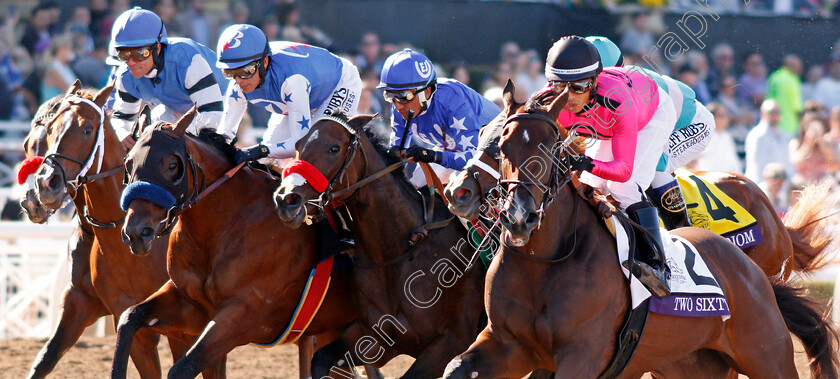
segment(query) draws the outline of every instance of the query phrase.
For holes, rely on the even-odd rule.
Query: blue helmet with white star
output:
[[[436,73],[433,64],[425,55],[407,48],[388,57],[384,64],[380,77],[380,83],[376,88],[393,91],[397,91],[411,89],[422,89],[427,87],[436,81]]]
[[[591,42],[598,51],[603,67],[610,67],[615,66],[620,67],[624,65],[624,62],[621,50],[616,44],[606,37],[598,36],[589,36],[584,38]]]
[[[162,43],[166,44],[168,40],[165,26],[159,16],[152,12],[138,7],[122,12],[114,22],[111,34],[111,45],[114,49],[125,47],[137,47],[151,45],[158,43]]]
[[[270,51],[268,45],[267,37],[258,27],[247,24],[235,24],[225,29],[221,35],[217,44],[217,61],[216,66],[221,69],[235,69],[246,65],[268,55]]]

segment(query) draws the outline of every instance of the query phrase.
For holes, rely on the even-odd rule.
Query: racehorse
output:
[[[399,354],[407,354],[417,359],[402,377],[409,378],[440,377],[447,361],[469,346],[483,325],[482,304],[484,272],[478,269],[469,269],[465,248],[467,233],[460,225],[432,215],[449,214],[435,197],[422,197],[400,170],[388,172],[400,166],[401,162],[390,164],[384,154],[384,148],[374,144],[363,127],[375,116],[361,115],[349,119],[341,113],[320,118],[297,144],[297,160],[292,163],[311,172],[320,171],[320,179],[308,179],[308,186],[299,173],[287,174],[274,199],[280,219],[292,227],[299,227],[307,216],[305,204],[320,197],[334,204],[345,203],[353,222],[353,230],[357,246],[353,274],[360,322],[346,331],[338,340],[316,352],[313,362],[313,377],[325,376],[338,360],[368,363],[380,367]],[[322,180],[322,187],[311,180]],[[341,355],[351,349],[349,357]]]
[[[148,253],[160,234],[171,227],[168,255],[169,280],[153,295],[141,303],[127,309],[120,318],[116,350],[111,377],[124,377],[132,336],[143,331],[200,336],[186,355],[176,361],[169,373],[170,378],[195,377],[199,371],[224,358],[233,348],[249,343],[270,343],[283,333],[293,316],[311,270],[317,263],[315,228],[289,229],[282,224],[273,211],[271,193],[278,184],[273,178],[246,167],[231,172],[234,148],[213,132],[203,131],[198,139],[184,133],[196,115],[194,108],[173,125],[160,123],[140,137],[126,159],[125,168],[131,182],[152,183],[174,199],[182,200],[180,208],[166,208],[147,196],[126,199],[128,211],[123,232],[135,255]],[[306,335],[319,335],[319,342],[328,342],[355,320],[347,270],[334,270],[330,287],[317,314],[306,329]]]
[[[569,377],[580,378],[599,377],[609,364],[617,346],[617,336],[630,307],[628,284],[616,259],[616,245],[599,212],[571,184],[573,174],[560,164],[554,164],[534,177],[525,174],[522,164],[538,154],[540,145],[556,147],[558,142],[566,143],[567,132],[554,123],[569,94],[539,94],[524,105],[514,103],[511,85],[504,92],[506,120],[500,143],[502,156],[500,181],[507,193],[501,219],[504,228],[502,244],[488,271],[486,303],[489,323],[469,349],[451,361],[446,370],[445,378],[513,378],[540,366]],[[731,242],[707,230],[699,228],[680,228],[671,233],[690,242],[703,258],[726,296],[731,317],[674,317],[651,313],[634,354],[618,377],[635,378],[649,371],[662,375],[678,372],[683,376],[726,377],[730,368],[753,378],[797,378],[789,330],[803,341],[816,377],[836,377],[834,343],[838,337],[815,307],[793,289],[782,284],[771,284],[762,271]],[[561,145],[551,153],[561,155],[564,149]]]
[[[755,217],[764,238],[763,242],[745,248],[744,252],[770,277],[786,282],[792,271],[809,272],[822,268],[828,261],[826,255],[831,239],[829,231],[821,221],[830,215],[831,209],[822,205],[827,204],[830,193],[826,188],[807,187],[800,201],[781,219],[775,211],[772,204],[765,194],[754,182],[739,174],[712,171],[706,172],[701,171],[694,174],[718,187]],[[479,209],[483,206],[493,206],[484,202],[498,183],[499,155],[497,140],[501,137],[502,125],[492,124],[482,129],[477,150],[472,161],[461,171],[454,175],[445,189],[444,194],[449,201],[449,209],[456,215],[472,220],[479,219]]]
[[[119,228],[126,213],[119,208],[119,197],[123,187],[122,167],[125,151],[115,134],[102,108],[113,88],[110,84],[93,95],[79,91],[80,85],[78,81],[68,89],[60,106],[46,126],[47,154],[35,178],[39,201],[51,210],[59,208],[68,192],[75,199],[84,200],[77,208],[80,218],[91,223],[95,239],[89,251],[89,266],[85,267],[83,256],[73,260],[74,279],[81,280],[81,288],[86,288],[86,271],[90,270],[90,280],[93,291],[81,290],[73,293],[78,297],[79,308],[64,309],[67,319],[67,330],[59,329],[56,333],[59,338],[47,345],[43,359],[38,359],[31,375],[42,376],[54,366],[59,356],[77,340],[84,328],[83,324],[93,323],[103,312],[117,317],[128,307],[140,302],[153,293],[169,279],[166,270],[166,239],[157,240],[147,257],[134,256],[123,242]],[[156,347],[160,336],[149,330],[136,335],[130,356],[142,378],[160,378],[161,369]],[[176,334],[167,336],[174,357],[179,357],[186,353],[194,337]],[[218,366],[206,370],[205,377],[224,376],[224,365],[222,361]],[[73,250],[81,255],[86,251],[82,245]],[[84,296],[91,293],[96,294],[96,301]],[[83,166],[89,166],[90,175],[83,172]]]

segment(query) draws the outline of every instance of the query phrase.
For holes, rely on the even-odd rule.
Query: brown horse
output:
[[[273,178],[246,167],[231,175],[233,148],[212,132],[203,131],[200,138],[184,135],[195,115],[194,108],[173,125],[159,124],[141,136],[126,160],[126,169],[132,182],[153,183],[179,201],[174,208],[167,208],[144,198],[127,198],[128,212],[123,232],[135,254],[146,254],[167,226],[174,225],[169,240],[168,260],[170,280],[147,300],[126,310],[120,318],[112,377],[124,377],[132,336],[140,332],[179,333],[200,336],[187,354],[176,362],[168,374],[170,378],[193,377],[237,347],[249,343],[270,343],[282,334],[292,318],[310,272],[317,262],[315,229],[309,227],[293,230],[284,226],[273,211],[271,193],[278,184]],[[306,335],[319,335],[319,342],[328,342],[355,320],[347,270],[335,270],[330,287],[318,313],[306,330]],[[222,183],[207,192],[202,192],[214,182]],[[198,192],[207,194],[199,201]],[[217,182],[223,176],[229,180]]]
[[[616,261],[616,245],[596,210],[569,183],[571,172],[553,163],[535,178],[525,174],[521,164],[540,154],[539,145],[552,146],[566,138],[565,131],[552,122],[565,104],[567,94],[543,100],[552,102],[547,106],[533,100],[524,105],[514,104],[510,85],[505,94],[507,120],[500,143],[503,158],[501,176],[508,195],[502,211],[503,245],[488,271],[486,305],[490,322],[470,348],[447,365],[445,378],[515,378],[537,367],[549,369],[568,377],[593,378],[603,373],[616,350],[618,332],[629,309],[628,283]],[[802,340],[812,361],[813,372],[818,377],[836,377],[834,346],[836,334],[816,309],[789,287],[771,284],[761,270],[730,242],[707,230],[698,228],[679,228],[672,233],[691,242],[704,259],[726,295],[731,317],[724,321],[721,317],[674,317],[651,313],[634,355],[619,377],[636,378],[649,371],[699,377],[726,377],[730,368],[754,378],[788,378],[797,376],[788,328]]]
[[[440,376],[447,361],[464,349],[472,342],[483,324],[482,305],[484,271],[467,267],[466,231],[456,223],[446,223],[434,229],[430,224],[442,219],[429,217],[425,205],[434,205],[436,215],[449,214],[439,201],[422,197],[400,171],[379,176],[388,165],[381,147],[375,145],[362,127],[374,116],[357,116],[348,120],[342,113],[319,119],[297,144],[298,158],[331,178],[329,189],[332,202],[344,202],[352,218],[357,247],[353,274],[360,322],[332,344],[318,351],[313,360],[313,374],[317,377],[324,375],[340,360],[366,363],[381,367],[396,355],[407,354],[417,359],[403,376],[407,378],[431,378]],[[280,218],[293,227],[300,226],[307,214],[306,203],[318,199],[321,193],[304,183],[295,182],[295,174],[287,177],[274,195]],[[369,185],[361,185],[372,178],[377,178]],[[342,356],[346,350],[351,350],[350,356]]]
[[[771,202],[757,185],[742,175],[722,172],[694,172],[697,176],[716,185],[755,217],[765,241],[743,249],[745,253],[771,278],[783,281],[787,280],[791,271],[810,272],[822,267],[828,262],[825,256],[831,237],[825,223],[819,222],[831,215],[831,208],[817,206],[827,202],[830,194],[827,190],[816,187],[808,187],[809,195],[802,197],[803,201],[796,204],[782,221],[776,213]],[[482,129],[477,152],[465,168],[451,179],[444,192],[449,202],[449,208],[454,214],[472,220],[479,219],[479,210],[494,206],[484,202],[498,183],[499,153],[497,142],[501,135],[503,118]]]
[[[79,314],[69,320],[73,325],[65,337],[61,332],[61,345],[76,340],[84,328],[74,322],[81,319],[81,324],[95,321],[102,310],[117,317],[130,306],[140,302],[153,293],[166,282],[166,239],[158,240],[148,257],[134,256],[122,241],[119,228],[126,213],[119,208],[119,197],[123,187],[123,175],[96,176],[109,171],[121,172],[125,151],[101,109],[114,87],[108,85],[93,96],[80,93],[78,81],[66,92],[64,101],[47,126],[47,157],[36,175],[36,186],[40,202],[51,209],[59,208],[68,192],[75,197],[83,197],[84,203],[79,209],[81,218],[85,214],[90,217],[95,240],[90,250],[89,266],[79,263],[73,266],[82,275],[89,268],[91,285],[101,306],[93,304],[92,310],[72,309],[70,315]],[[131,357],[142,378],[159,378],[162,374],[156,347],[160,336],[148,330],[136,335]],[[168,335],[173,356],[181,357],[192,343],[190,337],[179,335]],[[223,374],[223,363],[207,371],[206,376],[213,377]],[[51,354],[56,358],[62,346],[54,346]],[[81,174],[84,165],[90,166],[91,175]],[[80,299],[80,304],[92,305],[91,303]],[[50,360],[46,365],[54,365],[56,360]],[[76,188],[83,188],[82,192],[75,191]],[[91,178],[97,179],[84,183]]]

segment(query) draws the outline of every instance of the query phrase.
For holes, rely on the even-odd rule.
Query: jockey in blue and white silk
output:
[[[427,57],[408,48],[389,57],[385,62],[381,76],[381,83],[377,88],[385,90],[384,96],[391,104],[391,125],[392,131],[391,146],[407,147],[411,145],[402,139],[404,134],[407,140],[414,136],[434,149],[435,159],[430,161],[450,169],[461,170],[472,157],[478,142],[478,135],[481,127],[487,124],[500,113],[499,107],[464,84],[452,79],[437,78],[433,66]],[[416,97],[420,102],[420,112],[412,119],[408,133],[404,133],[406,126],[406,121],[397,108],[396,102],[406,103]],[[432,89],[428,99],[425,95],[427,87]],[[408,148],[407,155],[412,157],[412,149]],[[405,94],[412,98],[406,100]]]
[[[260,74],[260,80],[256,88],[243,88],[232,78],[224,102],[224,113],[218,132],[229,139],[233,138],[249,103],[266,109],[272,113],[261,145],[244,149],[241,160],[251,160],[267,157],[276,159],[293,157],[295,153],[295,143],[308,132],[311,125],[322,115],[328,112],[341,111],[350,116],[356,115],[362,84],[357,68],[350,62],[329,52],[325,49],[305,44],[281,41],[269,42],[261,30],[251,25],[237,24],[229,27],[222,33],[217,47],[218,67],[223,69],[226,76],[230,73],[255,63],[256,71],[252,74]],[[256,149],[267,152],[250,155]],[[266,56],[269,64],[264,64]]]

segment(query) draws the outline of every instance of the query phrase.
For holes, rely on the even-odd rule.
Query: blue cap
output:
[[[623,66],[623,58],[622,53],[618,46],[608,38],[600,36],[587,36],[585,39],[591,42],[595,47],[597,49],[600,56],[603,67]]]
[[[267,37],[258,27],[247,24],[234,24],[225,29],[221,35],[217,44],[217,61],[216,66],[221,69],[235,69],[246,65],[251,62],[264,57],[270,52],[268,45]]]
[[[426,87],[437,79],[434,67],[431,61],[424,55],[407,48],[388,57],[384,64],[380,78],[380,83],[377,87],[378,89],[393,90],[418,89]]]
[[[114,48],[147,46],[158,42],[163,43],[167,43],[167,33],[164,25],[161,19],[155,13],[136,7],[122,13],[114,22],[111,35],[111,43]]]

